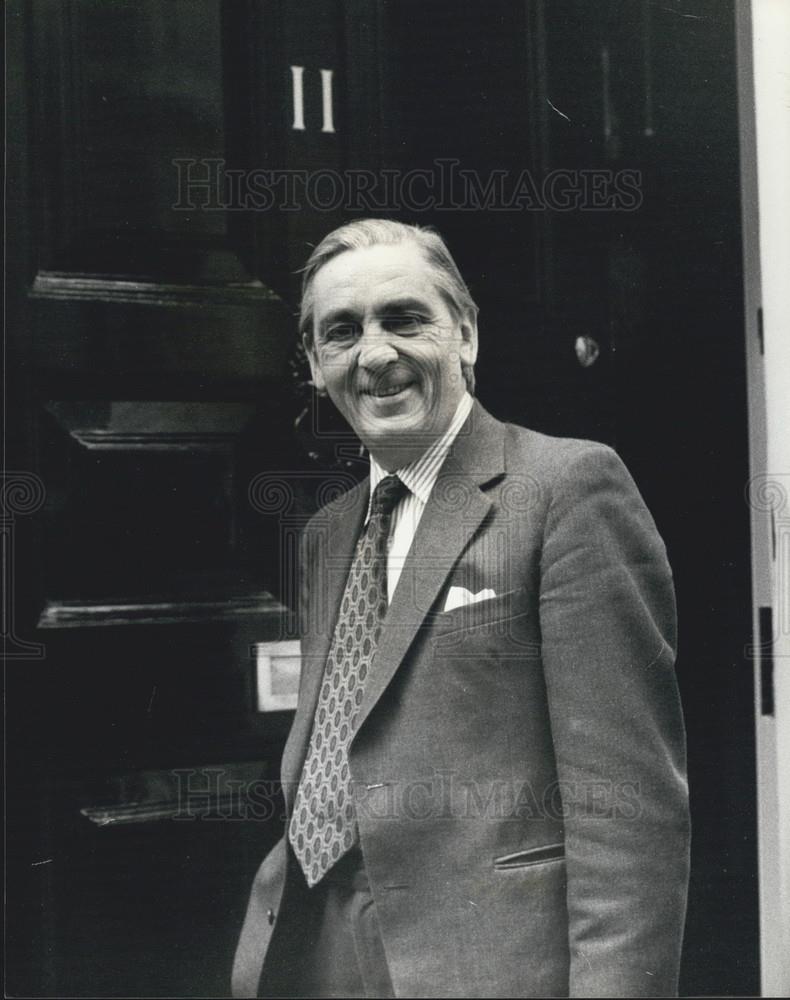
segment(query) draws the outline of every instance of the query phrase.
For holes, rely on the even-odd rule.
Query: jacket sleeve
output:
[[[640,996],[675,995],[685,914],[689,861],[689,824],[684,725],[674,671],[676,632],[674,592],[664,545],[630,475],[616,454],[606,446],[587,443],[576,448],[554,483],[542,551],[540,614],[544,667],[566,843],[571,996]]]

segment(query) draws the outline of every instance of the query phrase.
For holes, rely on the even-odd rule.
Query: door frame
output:
[[[783,666],[790,655],[790,438],[790,338],[786,327],[790,313],[790,187],[786,181],[790,168],[790,110],[787,68],[790,63],[790,8],[784,0],[763,0],[735,4],[738,68],[745,308],[744,318],[749,410],[750,480],[744,493],[751,510],[753,643],[750,651],[754,672],[757,783],[761,984],[763,995],[786,995],[790,985],[790,683]]]

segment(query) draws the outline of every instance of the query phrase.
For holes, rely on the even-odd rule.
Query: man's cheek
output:
[[[345,395],[341,393],[334,393],[330,392],[330,399],[341,414],[352,426],[356,428],[358,414],[356,412],[354,407],[349,401]]]

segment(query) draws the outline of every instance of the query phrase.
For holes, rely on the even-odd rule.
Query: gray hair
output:
[[[302,272],[302,289],[299,330],[307,347],[312,347],[314,331],[314,305],[312,287],[316,275],[323,266],[343,252],[381,245],[394,245],[405,242],[411,242],[420,248],[427,262],[432,268],[438,291],[457,321],[470,314],[474,320],[479,310],[442,237],[432,229],[385,219],[359,219],[346,224],[330,232],[313,250]],[[462,373],[470,393],[474,392],[475,382],[473,365],[462,364]]]

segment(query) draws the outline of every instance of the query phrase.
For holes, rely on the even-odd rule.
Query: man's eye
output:
[[[352,339],[357,335],[358,329],[357,325],[352,323],[337,323],[327,328],[324,333],[324,340],[334,342],[343,342]]]
[[[418,334],[422,329],[425,322],[424,318],[420,316],[412,314],[403,314],[396,316],[386,317],[383,321],[384,328],[393,332],[403,335],[409,335]]]

